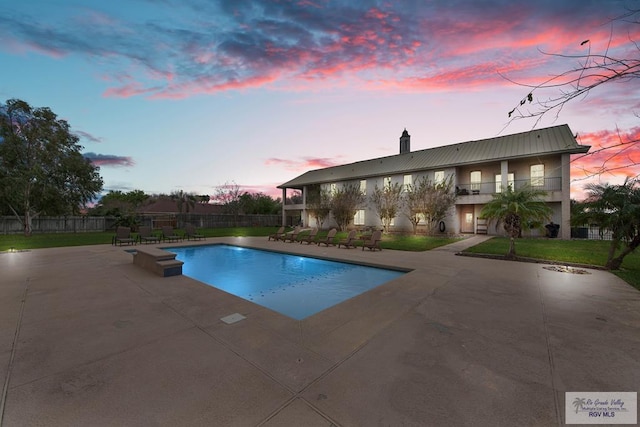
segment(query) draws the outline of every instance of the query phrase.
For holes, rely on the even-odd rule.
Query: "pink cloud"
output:
[[[446,90],[455,87],[473,88],[486,84],[501,84],[496,70],[530,76],[548,76],[550,59],[538,51],[573,54],[606,49],[617,49],[632,45],[628,41],[640,38],[637,23],[614,33],[610,41],[610,27],[602,24],[616,12],[606,3],[584,5],[576,0],[548,7],[496,1],[482,4],[470,2],[464,7],[431,1],[421,5],[383,2],[374,7],[355,4],[344,5],[312,0],[301,0],[292,2],[222,2],[216,16],[216,25],[206,20],[216,9],[203,6],[193,7],[189,2],[176,6],[174,13],[192,17],[193,25],[179,25],[144,19],[136,21],[135,15],[119,15],[83,8],[80,14],[55,24],[43,24],[47,20],[7,18],[5,49],[34,50],[49,56],[80,55],[108,64],[116,76],[124,69],[135,69],[127,79],[103,91],[106,97],[146,96],[151,99],[178,99],[196,95],[269,86],[293,91],[301,85],[334,85],[355,81],[365,90],[373,84],[380,90]],[[591,39],[590,45],[579,46],[584,39]]]
[[[106,97],[129,98],[128,97],[152,93],[150,92],[154,92],[154,88],[149,88],[145,87],[140,83],[134,82],[118,87],[114,87],[106,89],[103,93],[103,96]]]
[[[588,154],[572,156],[572,192],[582,196],[584,195],[583,185],[590,182],[610,182],[619,183],[626,177],[635,177],[640,175],[640,126],[624,131],[606,130],[578,135],[580,144],[592,146]]]
[[[315,158],[305,157],[301,159],[292,159],[270,158],[265,161],[265,165],[276,165],[281,166],[289,170],[297,171],[323,168],[335,166],[342,163],[337,159],[327,158]]]

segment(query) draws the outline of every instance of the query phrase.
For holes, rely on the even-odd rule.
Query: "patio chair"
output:
[[[185,237],[189,240],[193,239],[194,240],[198,240],[205,239],[205,235],[197,233],[195,226],[189,223],[188,223],[186,224],[185,225]]]
[[[283,235],[281,239],[284,243],[288,241],[292,242],[296,241],[301,230],[301,228],[299,227],[295,227],[293,231],[290,232]]]
[[[357,231],[355,230],[351,230],[348,235],[346,239],[341,240],[338,244],[339,249],[341,245],[348,249],[348,248],[352,247],[355,248],[356,246],[355,242],[357,241],[356,235]]]
[[[116,234],[112,240],[112,244],[116,245],[128,244],[126,245],[135,244],[135,240],[131,234],[131,228],[126,226],[118,226],[116,229]]]
[[[326,237],[317,241],[318,247],[321,243],[328,247],[330,245],[335,245],[334,239],[338,229],[332,228],[328,233]]]
[[[138,240],[141,244],[142,242],[149,243],[160,243],[160,237],[152,233],[152,228],[149,226],[140,226],[138,232]]]
[[[315,243],[315,240],[317,236],[318,231],[318,227],[315,227],[307,234],[298,237],[300,238],[298,239],[301,244],[304,242],[308,244],[313,243]]]
[[[171,242],[175,241],[179,241],[183,239],[183,237],[179,235],[176,234],[172,226],[163,226],[162,229],[162,239],[163,241],[168,240]]]
[[[370,238],[363,243],[362,250],[364,251],[365,248],[369,248],[371,250],[375,251],[375,249],[377,249],[382,250],[380,244],[380,243],[382,239],[382,235],[381,231],[377,230],[372,233],[372,234]]]
[[[281,226],[274,234],[270,234],[268,237],[268,240],[280,240],[280,239],[284,234],[285,227],[283,226]]]

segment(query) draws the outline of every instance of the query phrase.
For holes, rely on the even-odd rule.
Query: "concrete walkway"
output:
[[[188,425],[243,426],[563,426],[565,391],[637,391],[640,383],[640,293],[610,273],[594,270],[582,275],[547,270],[544,265],[454,256],[460,245],[422,253],[391,251],[374,252],[268,241],[264,238],[224,238],[207,240],[310,255],[413,269],[409,274],[299,322],[183,276],[160,278],[135,266],[125,248],[102,246],[50,249],[0,254],[0,384],[4,384],[1,409],[3,426],[184,426]],[[235,312],[247,318],[231,325],[219,320]]]

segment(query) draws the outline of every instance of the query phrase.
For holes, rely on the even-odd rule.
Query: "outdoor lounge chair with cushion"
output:
[[[185,237],[189,240],[193,239],[194,240],[198,240],[205,239],[205,235],[197,233],[196,228],[192,224],[188,223],[189,224],[185,224]]]
[[[171,242],[175,241],[179,241],[183,239],[183,237],[179,235],[176,234],[172,226],[163,226],[162,229],[162,239],[163,241],[168,240]]]
[[[374,231],[370,238],[363,243],[362,250],[364,251],[365,247],[370,249],[371,250],[375,251],[375,249],[377,249],[382,250],[380,244],[380,243],[382,239],[382,235],[381,231],[377,230],[375,231]]]
[[[142,242],[149,243],[159,243],[160,241],[160,237],[152,233],[152,228],[149,226],[140,226],[138,232],[138,240],[141,244]]]
[[[341,245],[348,249],[349,248],[351,247],[355,248],[356,246],[355,241],[356,243],[357,238],[356,237],[356,230],[351,230],[348,235],[346,239],[341,240],[338,244],[339,249]]]
[[[288,241],[292,242],[296,241],[301,230],[301,228],[299,227],[295,227],[294,230],[288,233],[284,234],[281,240],[284,242]]]
[[[316,239],[318,231],[318,227],[314,228],[307,234],[300,236],[298,240],[301,244],[304,242],[308,244],[313,243],[315,243],[315,239]]]
[[[328,233],[326,237],[317,241],[318,247],[321,243],[328,247],[330,245],[335,245],[334,239],[338,229],[332,228]]]
[[[283,226],[281,226],[274,234],[270,234],[268,237],[268,240],[280,240],[280,239],[284,234],[285,227]]]
[[[116,234],[112,240],[112,244],[116,244],[121,246],[123,244],[135,244],[135,240],[131,234],[131,228],[126,226],[118,226],[116,229]]]

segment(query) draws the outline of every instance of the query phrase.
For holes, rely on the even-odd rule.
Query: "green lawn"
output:
[[[97,232],[95,233],[69,233],[33,234],[30,238],[23,235],[0,235],[0,251],[6,251],[12,248],[17,250],[70,246],[102,244],[110,244],[114,235],[114,232]],[[381,244],[383,248],[390,249],[413,251],[424,251],[456,241],[458,239],[419,236],[385,235]],[[276,232],[277,228],[273,227],[238,227],[232,228],[198,229],[198,232],[208,237],[241,236],[267,236]],[[335,240],[341,240],[347,237],[348,232],[338,232]],[[320,231],[317,237],[325,237],[328,231]],[[182,230],[176,230],[178,234],[182,234]]]
[[[99,244],[111,244],[115,232],[91,232],[89,233],[62,233],[34,234],[28,238],[23,235],[0,235],[0,252],[9,250],[12,248],[17,250],[70,246],[92,245]],[[237,236],[266,236],[275,231],[274,227],[249,227],[245,228],[239,227],[233,228],[198,229],[198,232],[203,234],[208,237]],[[183,230],[176,230],[179,234],[183,234]]]
[[[569,263],[586,264],[597,266],[605,266],[610,242],[598,240],[567,240],[545,239],[525,239],[516,239],[516,253],[517,257],[523,257]],[[613,272],[634,287],[640,289],[640,252],[637,251],[625,257],[621,270]],[[509,239],[496,237],[466,250],[463,252],[480,254],[505,255],[508,251]]]

